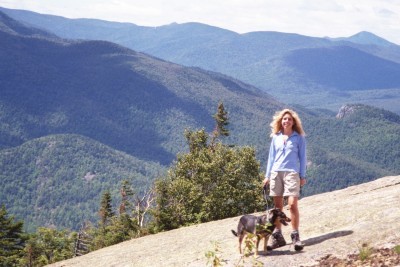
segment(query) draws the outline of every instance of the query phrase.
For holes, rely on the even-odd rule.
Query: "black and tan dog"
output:
[[[237,231],[231,230],[233,234],[239,238],[239,251],[241,255],[242,252],[241,244],[245,236],[249,233],[253,234],[257,236],[256,250],[255,255],[258,255],[258,247],[261,239],[264,239],[264,251],[268,250],[267,249],[267,244],[269,237],[272,233],[276,227],[279,222],[286,226],[291,220],[287,217],[285,213],[276,208],[268,210],[266,215],[257,216],[251,215],[243,215],[240,219],[238,224]]]

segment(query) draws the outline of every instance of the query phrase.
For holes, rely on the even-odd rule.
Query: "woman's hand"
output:
[[[266,177],[263,181],[262,184],[263,187],[268,185],[269,181],[269,178]]]

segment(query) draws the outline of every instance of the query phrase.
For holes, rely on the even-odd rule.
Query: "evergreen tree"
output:
[[[114,215],[114,213],[112,209],[112,200],[111,195],[109,191],[105,191],[107,192],[103,193],[100,205],[99,215],[100,217],[100,223],[103,227],[107,225],[107,224]]]
[[[3,204],[0,209],[0,266],[15,266],[22,254],[22,253],[26,238],[23,233],[23,222],[14,222],[14,216],[8,216],[7,210]]]
[[[26,244],[24,249],[25,255],[20,261],[20,266],[27,266],[31,267],[36,266],[42,266],[57,262],[63,260],[71,258],[74,256],[74,241],[76,238],[76,233],[64,230],[60,231],[59,230],[41,227],[42,228],[38,228],[37,232],[30,237]]]
[[[218,136],[222,135],[223,136],[229,136],[229,130],[226,128],[229,124],[228,118],[228,114],[224,107],[223,102],[219,102],[217,110],[217,113],[213,115],[214,120],[215,118],[216,124],[215,131],[217,132]]]
[[[233,148],[217,143],[213,150],[206,148],[196,153],[190,153],[180,156],[175,164],[170,170],[166,178],[156,182],[157,202],[155,217],[159,230],[168,230],[195,223],[199,223],[226,218],[264,209],[260,183],[259,163],[256,159],[254,149],[249,147]]]
[[[192,130],[185,129],[185,130],[184,134],[187,141],[188,147],[189,145],[189,150],[191,153],[195,153],[195,152],[205,148],[207,147],[207,135],[204,129],[201,130],[196,132],[190,131]]]
[[[165,179],[157,180],[155,185],[157,205],[154,212],[155,219],[158,230],[170,230],[181,226],[221,219],[264,209],[263,204],[260,182],[259,163],[256,159],[255,150],[249,147],[233,147],[217,143],[213,143],[214,139],[208,144],[207,135],[203,129],[196,132],[186,131],[185,135],[189,146],[189,153],[178,155],[178,159],[170,169]]]
[[[123,180],[122,182],[122,186],[120,190],[121,198],[121,203],[119,209],[119,211],[120,215],[125,214],[127,214],[131,213],[133,204],[132,203],[134,194],[135,194],[129,181],[127,180]]]
[[[92,231],[92,226],[90,222],[86,222],[84,223],[83,223],[78,233],[77,232],[77,237],[75,242],[74,251],[74,257],[83,255],[89,252],[92,244],[93,238],[90,234],[91,229]]]
[[[128,181],[123,181],[121,191],[121,197],[120,212],[119,216],[115,216],[115,214],[112,210],[111,199],[111,195],[109,191],[107,191],[103,194],[100,205],[100,227],[97,229],[92,229],[89,234],[94,238],[91,240],[90,249],[91,251],[116,244],[133,238],[138,237],[139,227],[135,219],[132,219],[130,211],[133,209],[133,204],[130,202],[134,195],[133,191]]]
[[[220,136],[229,136],[229,130],[225,127],[227,127],[229,123],[228,120],[228,114],[225,110],[224,106],[222,102],[219,102],[216,114],[212,115],[215,120],[216,124],[214,130],[211,135],[210,146],[211,149],[214,149],[216,141]]]

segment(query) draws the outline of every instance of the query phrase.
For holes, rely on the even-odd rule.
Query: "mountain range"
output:
[[[335,111],[344,104],[355,102],[371,105],[389,110],[400,114],[400,47],[368,32],[361,32],[346,38],[318,38],[279,32],[252,32],[241,34],[208,25],[197,23],[171,24],[158,27],[146,27],[128,23],[121,23],[90,19],[70,19],[20,10],[1,9],[9,15],[29,25],[46,30],[63,38],[93,40],[105,40],[176,63],[187,66],[194,66],[228,75],[255,86],[272,95],[282,102],[290,104],[298,104],[312,108],[327,108]]]
[[[21,23],[0,11],[0,203],[5,203],[9,212],[25,220],[27,229],[32,230],[39,226],[55,226],[76,229],[83,220],[94,221],[102,192],[110,190],[114,198],[114,205],[118,205],[119,190],[122,180],[128,179],[138,193],[146,189],[154,179],[161,177],[178,154],[187,151],[183,133],[185,129],[205,129],[211,133],[215,123],[212,117],[216,112],[218,103],[222,101],[229,114],[231,135],[224,142],[255,147],[262,166],[265,165],[269,141],[269,122],[274,112],[285,107],[294,107],[302,117],[307,135],[309,160],[308,185],[304,190],[304,196],[341,188],[400,172],[400,116],[387,110],[357,104],[346,106],[340,117],[335,117],[336,113],[325,109],[311,109],[278,101],[264,90],[226,75],[196,67],[187,67],[151,56],[108,41],[83,40],[59,38],[56,34]]]

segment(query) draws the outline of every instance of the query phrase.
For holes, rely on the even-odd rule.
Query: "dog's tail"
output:
[[[233,230],[230,231],[233,233],[233,236],[234,234],[237,238],[238,234]]]

